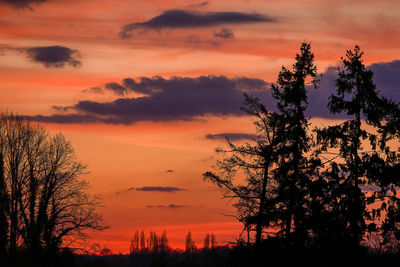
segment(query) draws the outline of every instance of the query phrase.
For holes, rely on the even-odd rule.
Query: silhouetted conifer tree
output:
[[[308,83],[313,84],[315,88],[318,82],[316,78],[317,73],[317,69],[314,63],[314,55],[311,51],[311,47],[309,43],[303,43],[300,49],[300,53],[296,55],[296,61],[293,65],[292,70],[283,67],[278,76],[277,83],[272,85],[273,95],[277,102],[277,113],[279,117],[280,126],[278,134],[282,147],[279,152],[278,165],[274,172],[275,179],[278,184],[277,196],[275,205],[279,207],[275,219],[283,223],[283,230],[281,232],[287,242],[292,241],[299,245],[304,244],[309,226],[307,224],[307,219],[309,211],[309,190],[312,173],[318,164],[317,160],[311,159],[305,154],[310,151],[311,145],[311,139],[308,134],[309,119],[304,114],[308,104],[307,99],[307,92],[306,88]]]
[[[307,232],[306,222],[307,210],[307,197],[309,193],[309,177],[317,162],[306,158],[305,154],[309,151],[311,145],[310,139],[307,135],[308,121],[304,114],[307,104],[306,84],[310,78],[312,83],[316,86],[316,68],[313,63],[314,57],[311,51],[310,44],[303,43],[292,70],[283,67],[279,74],[277,83],[272,86],[274,97],[277,101],[277,112],[269,112],[264,105],[260,103],[258,99],[244,94],[245,100],[243,110],[254,118],[257,134],[253,144],[246,143],[245,145],[236,146],[227,139],[229,150],[218,149],[217,151],[230,155],[224,159],[217,162],[216,167],[219,173],[207,172],[203,174],[204,179],[211,181],[225,190],[225,196],[238,200],[234,205],[238,212],[238,219],[244,223],[246,229],[251,229],[251,226],[255,226],[256,236],[256,245],[261,242],[263,230],[267,227],[277,227],[281,230],[279,234],[285,237],[288,241],[294,231],[299,239],[299,243],[303,243]],[[234,177],[244,173],[247,184],[234,184]]]
[[[387,138],[383,134],[382,126],[388,110],[393,107],[392,103],[379,96],[375,85],[372,79],[373,73],[365,68],[362,58],[363,54],[357,45],[353,50],[348,50],[343,60],[343,70],[339,70],[339,76],[336,81],[337,89],[336,95],[331,95],[328,107],[332,114],[344,112],[351,118],[338,125],[316,130],[319,136],[318,141],[321,146],[321,151],[325,151],[329,148],[335,148],[339,150],[338,155],[342,160],[331,165],[328,169],[326,178],[336,183],[336,194],[328,205],[332,212],[335,207],[336,213],[331,212],[331,219],[341,223],[341,225],[336,224],[342,233],[344,241],[354,247],[359,246],[366,231],[377,231],[382,234],[384,243],[391,236],[397,234],[400,220],[399,208],[400,204],[396,187],[400,184],[399,159],[399,154],[391,149],[387,144]]]

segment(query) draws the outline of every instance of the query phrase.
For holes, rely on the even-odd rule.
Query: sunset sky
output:
[[[269,93],[270,83],[274,82],[282,65],[290,67],[302,41],[311,42],[319,73],[323,74],[319,89],[310,91],[308,115],[313,116],[313,124],[327,124],[341,116],[334,117],[325,110],[329,95],[333,92],[338,63],[347,50],[358,44],[365,53],[364,61],[374,73],[374,80],[382,95],[400,101],[400,1],[396,0],[284,0],[280,1],[260,0],[151,0],[0,0],[0,112],[11,111],[41,122],[50,132],[62,132],[72,143],[80,160],[87,163],[90,173],[82,177],[91,183],[91,193],[103,195],[105,207],[99,209],[110,228],[100,233],[91,233],[91,240],[106,246],[116,253],[128,253],[129,242],[136,230],[167,232],[171,247],[183,247],[187,231],[191,230],[195,241],[201,247],[205,233],[215,233],[218,242],[235,241],[243,227],[233,219],[234,210],[216,187],[203,181],[201,174],[210,169],[217,159],[214,148],[225,143],[224,136],[230,136],[234,142],[242,142],[254,132],[251,119],[241,114],[242,92],[246,91],[258,96],[268,108],[273,108],[274,103]]]

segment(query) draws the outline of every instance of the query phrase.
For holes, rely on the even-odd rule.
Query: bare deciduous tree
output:
[[[86,193],[89,183],[78,177],[86,172],[86,166],[77,160],[72,146],[62,134],[51,135],[43,128],[38,125],[23,120],[19,117],[12,114],[2,114],[0,118],[0,145],[4,160],[4,174],[9,200],[9,243],[10,251],[14,251],[18,248],[26,248],[32,251],[45,250],[55,251],[62,246],[68,246],[73,240],[84,236],[84,230],[88,229],[101,230],[105,228],[100,215],[95,212],[95,208],[101,204],[100,198],[90,196]]]

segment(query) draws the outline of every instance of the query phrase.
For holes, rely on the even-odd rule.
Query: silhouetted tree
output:
[[[211,234],[210,237],[210,243],[211,249],[215,249],[217,246],[217,242],[216,238],[214,234]]]
[[[307,98],[307,83],[313,84],[316,88],[318,80],[316,79],[317,69],[314,63],[314,55],[311,51],[311,47],[309,43],[303,43],[300,49],[300,53],[296,55],[296,61],[293,65],[292,70],[283,67],[278,76],[277,83],[272,85],[273,95],[277,102],[277,113],[280,118],[280,130],[278,134],[283,147],[280,151],[279,156],[278,165],[275,171],[275,179],[278,185],[276,204],[278,208],[277,214],[275,220],[282,221],[283,225],[283,231],[281,231],[287,241],[291,240],[299,244],[304,244],[309,226],[307,224],[307,219],[309,211],[309,193],[310,185],[313,175],[313,170],[318,166],[318,160],[310,159],[307,154],[310,150],[312,143],[308,131],[309,120],[304,113],[308,105]]]
[[[210,249],[210,234],[207,233],[205,239],[204,238],[204,243],[203,248],[206,249]]]
[[[191,254],[196,251],[196,247],[194,242],[192,238],[192,237],[190,230],[187,234],[185,244],[185,249],[186,253]]]
[[[147,241],[147,247],[148,251],[153,252],[157,252],[159,247],[159,239],[156,233],[157,232],[150,231],[149,237]]]
[[[164,252],[167,252],[169,250],[167,234],[165,230],[164,230],[161,236],[160,241],[160,246],[159,244],[160,252],[166,253]]]
[[[306,80],[316,78],[316,68],[313,63],[314,57],[311,51],[310,44],[303,43],[292,70],[283,67],[279,74],[277,83],[272,86],[274,97],[277,101],[277,112],[269,112],[264,105],[260,103],[258,99],[244,94],[245,100],[243,110],[249,115],[255,118],[257,134],[253,144],[246,143],[245,145],[236,146],[227,139],[229,150],[218,149],[217,151],[230,155],[217,163],[216,168],[219,173],[207,172],[203,174],[204,179],[213,182],[225,190],[225,197],[236,199],[238,201],[234,204],[238,212],[238,219],[244,223],[246,229],[250,229],[250,225],[255,225],[257,246],[261,241],[264,228],[274,226],[280,229],[279,233],[289,240],[293,226],[298,236],[306,234],[305,219],[307,211],[306,202],[309,191],[309,179],[310,173],[317,161],[307,159],[305,155],[311,147],[310,139],[307,135],[308,120],[304,115],[307,103]],[[246,178],[246,184],[234,184],[233,180],[235,176],[244,174]],[[304,236],[298,242],[304,244]],[[316,85],[316,81],[312,80],[312,84]]]
[[[8,196],[7,191],[4,174],[4,165],[2,148],[2,144],[0,144],[0,255],[4,256],[5,255],[7,251],[8,241],[8,209],[9,209],[8,202]]]
[[[143,230],[142,230],[140,234],[140,251],[143,252],[146,250],[145,234]]]
[[[15,251],[17,247],[23,247],[33,251],[56,251],[65,239],[72,235],[76,238],[84,236],[83,230],[88,229],[103,230],[102,217],[94,212],[94,208],[100,204],[99,199],[88,196],[85,191],[88,187],[88,182],[79,179],[79,175],[84,173],[86,168],[82,163],[78,162],[71,144],[60,134],[51,136],[41,127],[30,123],[12,114],[2,114],[0,120],[0,133],[4,162],[4,173],[9,199],[9,211],[10,232],[9,245],[11,251]]]
[[[139,244],[140,242],[139,231],[137,230],[134,235],[134,236],[131,241],[130,247],[129,251],[130,249],[130,254],[138,254],[140,250],[140,246]]]
[[[383,242],[385,242],[389,234],[398,233],[398,223],[400,222],[399,203],[396,186],[400,184],[399,154],[388,147],[386,136],[378,136],[384,132],[381,127],[389,109],[394,108],[391,102],[379,96],[375,85],[372,79],[373,73],[365,68],[362,59],[363,53],[357,45],[353,50],[348,50],[343,60],[343,70],[339,70],[339,76],[336,82],[337,90],[336,95],[331,95],[328,107],[332,114],[344,112],[351,118],[338,125],[316,130],[319,135],[318,139],[322,151],[332,148],[339,149],[338,156],[342,159],[330,167],[331,179],[335,180],[337,184],[343,186],[337,191],[341,197],[335,201],[339,208],[332,218],[342,223],[341,230],[347,243],[353,246],[359,246],[366,231],[379,231],[383,236]]]
[[[234,144],[227,138],[227,143],[230,149],[217,149],[217,152],[227,155],[223,160],[218,160],[214,168],[218,173],[208,172],[203,174],[204,180],[213,182],[224,190],[224,197],[235,199],[234,207],[237,209],[237,217],[245,226],[248,230],[253,225],[255,225],[257,246],[261,242],[263,229],[269,225],[270,219],[269,213],[273,205],[270,200],[273,194],[273,190],[271,187],[273,183],[270,176],[271,168],[274,162],[276,152],[280,144],[280,138],[278,135],[280,125],[279,120],[275,113],[266,111],[268,110],[260,103],[258,98],[252,97],[245,93],[243,110],[249,115],[255,118],[254,125],[256,126],[257,136],[254,140],[254,144],[247,143],[243,145],[238,146]],[[245,175],[245,184],[241,183],[235,183],[235,178]]]
[[[205,237],[204,242],[203,248],[208,250],[211,249],[215,249],[217,246],[217,242],[214,234],[209,234],[207,233]]]

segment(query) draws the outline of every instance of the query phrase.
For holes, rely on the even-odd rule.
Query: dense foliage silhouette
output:
[[[235,145],[227,138],[228,149],[217,148],[217,153],[222,153],[226,156],[217,162],[213,170],[203,174],[203,178],[214,183],[224,190],[224,197],[233,199],[237,212],[237,219],[243,223],[246,230],[254,232],[256,247],[261,247],[263,242],[274,240],[279,247],[300,249],[324,249],[357,252],[363,247],[395,251],[399,249],[400,231],[400,202],[397,191],[400,181],[400,155],[398,150],[399,132],[399,105],[379,95],[378,91],[373,81],[373,73],[365,68],[362,59],[363,53],[358,46],[347,52],[338,71],[338,77],[336,81],[337,93],[329,98],[329,110],[332,114],[344,113],[349,119],[337,125],[309,130],[310,118],[305,116],[307,105],[307,89],[318,88],[317,72],[310,43],[303,43],[291,70],[283,66],[276,83],[272,85],[272,92],[276,102],[276,107],[266,107],[256,98],[244,94],[245,100],[243,110],[255,120],[257,135],[253,142],[242,145]],[[246,183],[240,182],[242,177]]]
[[[397,187],[400,182],[400,154],[392,148],[389,142],[391,138],[385,134],[386,125],[393,124],[388,117],[388,111],[398,109],[398,107],[378,94],[378,90],[373,82],[373,73],[365,68],[362,60],[363,54],[357,45],[353,50],[347,50],[346,58],[342,59],[343,69],[339,70],[338,78],[336,81],[337,93],[331,96],[328,106],[332,114],[344,112],[348,115],[349,119],[339,124],[322,129],[316,129],[318,136],[318,143],[320,151],[326,151],[330,148],[336,148],[338,158],[329,167],[329,178],[338,184],[336,195],[341,197],[336,200],[340,207],[335,218],[340,217],[340,221],[344,224],[341,228],[341,234],[351,246],[358,246],[363,242],[366,231],[378,233],[379,244],[386,247],[391,246],[393,241],[398,241],[400,237],[399,226],[400,220],[399,216],[400,200],[397,195]]]

